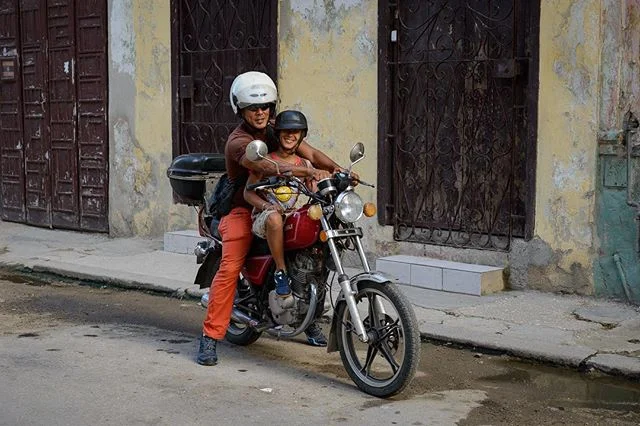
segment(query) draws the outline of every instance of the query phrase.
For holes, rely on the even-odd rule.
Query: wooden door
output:
[[[41,226],[96,231],[108,231],[108,145],[106,115],[107,90],[106,57],[106,0],[1,0],[0,19],[7,24],[7,31],[0,41],[2,49],[0,59],[18,63],[15,79],[0,79],[0,93],[7,94],[2,99],[3,114],[0,123],[0,160],[1,213],[3,219]]]

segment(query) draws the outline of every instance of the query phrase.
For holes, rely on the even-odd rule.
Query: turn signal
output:
[[[320,220],[322,216],[322,209],[320,205],[318,204],[313,204],[315,205],[311,205],[307,211],[307,216],[313,220]]]
[[[320,230],[319,237],[320,241],[324,243],[328,240],[328,236],[326,232],[327,231],[322,230],[321,232]]]
[[[374,203],[366,202],[368,203],[365,203],[363,208],[363,212],[366,217],[371,217],[375,215],[377,211],[376,207]]]

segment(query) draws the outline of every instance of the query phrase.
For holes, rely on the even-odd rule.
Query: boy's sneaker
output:
[[[198,364],[208,366],[212,366],[216,364],[218,360],[216,350],[217,340],[209,337],[203,334],[200,339],[199,352],[198,350],[197,362]]]
[[[283,297],[289,296],[291,294],[291,290],[290,285],[291,281],[289,277],[284,270],[279,270],[274,273],[275,289],[277,295]]]
[[[307,335],[307,340],[310,345],[315,346],[323,347],[327,346],[327,341],[321,329],[315,321],[309,325],[305,331],[306,337]]]

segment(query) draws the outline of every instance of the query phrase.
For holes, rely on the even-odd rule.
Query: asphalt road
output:
[[[463,425],[500,424],[640,424],[640,383],[547,366],[528,364],[500,355],[425,343],[421,365],[413,383],[402,395],[384,401],[362,393],[352,384],[342,367],[339,355],[306,345],[303,341],[279,341],[265,336],[249,347],[241,348],[224,343],[219,346],[220,364],[214,367],[199,367],[194,361],[204,310],[194,300],[180,300],[149,294],[63,282],[30,275],[0,274],[0,425],[119,425],[158,424],[162,425],[291,424],[319,425],[336,424]]]

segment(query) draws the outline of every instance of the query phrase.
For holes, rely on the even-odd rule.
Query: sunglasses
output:
[[[271,104],[266,103],[264,104],[254,104],[247,107],[248,110],[252,112],[255,112],[259,110],[265,111],[269,109],[271,106]]]

